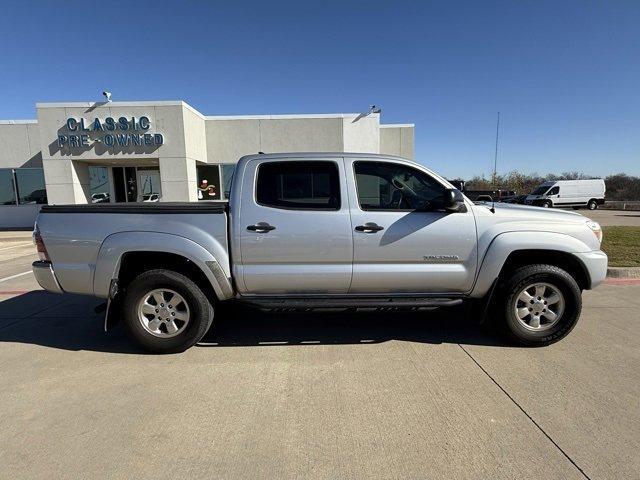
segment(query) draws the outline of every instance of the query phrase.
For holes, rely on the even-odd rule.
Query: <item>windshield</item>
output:
[[[543,195],[549,188],[549,186],[539,186],[530,194],[533,195]]]

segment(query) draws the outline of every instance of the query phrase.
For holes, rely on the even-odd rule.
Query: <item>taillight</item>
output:
[[[49,262],[51,261],[37,224],[36,222],[34,229],[33,236],[33,242],[36,247],[38,254],[40,260]]]

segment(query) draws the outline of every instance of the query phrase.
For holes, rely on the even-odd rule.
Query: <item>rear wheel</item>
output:
[[[590,199],[587,205],[587,206],[589,210],[596,210],[598,206],[598,204],[596,200],[594,199]]]
[[[545,346],[558,341],[566,336],[577,323],[581,310],[581,291],[575,280],[566,271],[551,265],[531,265],[522,267],[513,272],[503,285],[501,289],[502,313],[502,329],[510,339],[524,346]]]
[[[183,275],[170,270],[158,269],[142,273],[129,284],[124,302],[124,316],[127,329],[135,341],[148,351],[156,353],[171,353],[182,352],[197,343],[204,335],[212,324],[214,312],[213,307],[205,295],[195,283]]]

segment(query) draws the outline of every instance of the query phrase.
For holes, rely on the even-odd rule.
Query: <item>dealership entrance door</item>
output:
[[[124,202],[135,202],[137,198],[137,192],[136,169],[135,167],[112,167],[113,179],[114,183],[113,187],[114,191],[115,202],[119,203]]]
[[[148,202],[160,201],[161,196],[160,172],[158,167],[152,166],[125,166],[97,167],[91,166],[90,171],[92,203],[105,202],[111,203]]]

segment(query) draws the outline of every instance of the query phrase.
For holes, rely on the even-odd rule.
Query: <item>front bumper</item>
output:
[[[32,269],[35,277],[39,285],[46,290],[55,293],[64,293],[54,273],[51,262],[41,261],[37,261],[32,264]]]
[[[578,257],[586,268],[589,275],[590,283],[590,289],[594,288],[602,283],[606,279],[608,264],[608,257],[603,251],[599,250],[583,253],[574,253],[574,255]]]

